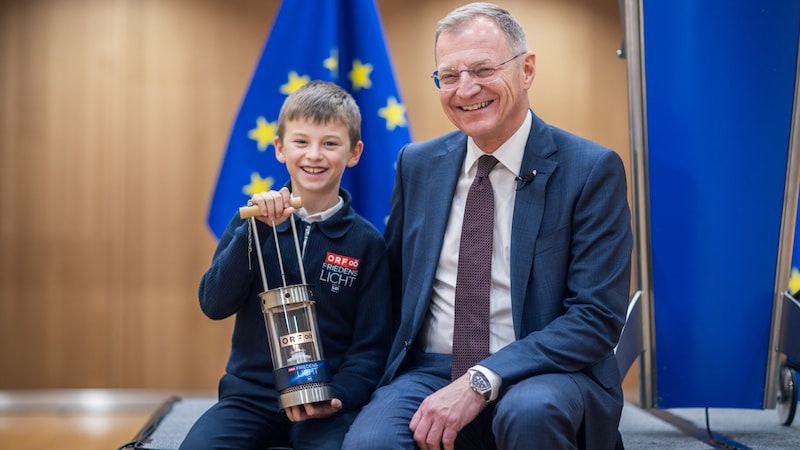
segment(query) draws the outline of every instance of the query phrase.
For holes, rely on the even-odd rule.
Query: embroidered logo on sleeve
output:
[[[359,259],[330,252],[327,252],[324,262],[323,262],[319,280],[329,284],[332,292],[339,292],[342,287],[352,287],[358,276]]]

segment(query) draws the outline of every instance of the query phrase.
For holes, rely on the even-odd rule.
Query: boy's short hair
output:
[[[354,99],[349,93],[334,83],[315,79],[289,95],[284,102],[280,110],[277,128],[277,136],[282,140],[284,136],[286,123],[291,120],[302,119],[307,119],[316,124],[325,124],[338,121],[345,125],[348,129],[351,150],[361,139],[361,116],[359,108]]]

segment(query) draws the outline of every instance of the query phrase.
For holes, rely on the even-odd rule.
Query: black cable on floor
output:
[[[728,442],[716,435],[712,432],[710,426],[709,413],[709,409],[707,406],[705,409],[706,429],[708,436],[708,443],[712,445],[717,449],[740,449],[738,450],[750,449],[747,447],[733,446]]]
[[[674,426],[680,431],[686,435],[694,438],[714,447],[712,448],[730,449],[751,450],[750,448],[741,444],[726,439],[715,433],[711,432],[708,419],[706,430],[704,430],[690,421],[684,418],[671,413],[669,411],[661,409],[649,409],[648,412]]]

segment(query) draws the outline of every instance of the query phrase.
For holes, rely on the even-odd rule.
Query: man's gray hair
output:
[[[434,51],[441,34],[457,31],[465,24],[478,16],[485,16],[495,21],[506,36],[508,42],[512,52],[516,54],[527,51],[527,39],[524,30],[517,20],[506,10],[494,4],[485,2],[477,2],[462,6],[454,10],[438,22],[435,35]]]

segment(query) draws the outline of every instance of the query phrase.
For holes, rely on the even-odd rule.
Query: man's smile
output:
[[[472,111],[484,108],[491,104],[493,102],[491,101],[485,101],[476,104],[458,107],[462,110],[467,111]]]

